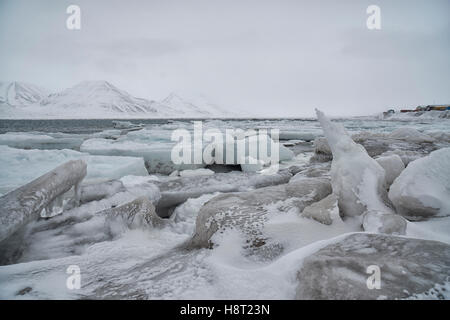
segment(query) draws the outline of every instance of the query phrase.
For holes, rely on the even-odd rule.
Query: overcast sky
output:
[[[450,103],[450,0],[403,0],[374,1],[358,0],[322,1],[246,0],[110,1],[103,0],[42,1],[0,0],[0,79],[31,82],[55,91],[72,86],[83,80],[106,80],[136,96],[158,100],[173,92],[187,97],[205,95],[212,102],[238,112],[242,110],[259,116],[313,116],[313,108],[318,107],[333,115],[363,115],[376,113],[391,107],[396,108],[436,103]],[[71,3],[81,6],[81,31],[71,31],[66,28],[66,9]],[[366,8],[374,3],[381,8],[381,30],[368,30]]]

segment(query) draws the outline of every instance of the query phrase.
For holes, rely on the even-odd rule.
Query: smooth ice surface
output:
[[[394,155],[387,156],[383,156],[376,158],[376,161],[382,166],[385,171],[385,177],[387,185],[388,186],[390,186],[393,182],[401,173],[405,168],[405,166],[402,160],[399,155],[393,154]]]
[[[213,171],[209,169],[199,168],[201,169],[189,170],[183,170],[179,172],[179,176],[184,177],[203,176],[207,176],[214,175],[214,171]]]
[[[23,132],[7,132],[9,133],[0,134],[0,145],[5,145],[16,148],[27,149],[74,149],[79,148],[83,141],[82,137],[78,135],[73,135],[61,133],[47,133],[47,134],[36,132],[31,132],[27,133]]]

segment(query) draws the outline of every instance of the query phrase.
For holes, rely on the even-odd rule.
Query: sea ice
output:
[[[175,170],[194,169],[204,167],[206,164],[175,164],[172,160],[171,156],[174,143],[162,142],[154,141],[153,143],[141,142],[129,140],[117,140],[93,138],[84,141],[79,150],[93,155],[116,156],[120,156],[139,157],[145,160],[146,167],[149,173],[154,173],[169,174]]]
[[[30,149],[75,149],[79,148],[83,141],[83,137],[81,135],[58,133],[51,133],[29,132],[8,132],[0,135],[0,145],[6,145],[13,148]]]
[[[70,160],[81,159],[88,164],[87,176],[82,183],[92,183],[105,181],[113,179],[119,179],[124,176],[129,175],[144,176],[148,175],[143,159],[132,157],[127,157],[93,156],[72,150],[24,150],[12,148],[5,146],[0,146],[0,175],[2,178],[0,181],[0,193],[6,193],[19,187],[27,183],[61,164]]]
[[[395,130],[387,136],[393,139],[404,140],[409,142],[418,143],[430,143],[434,142],[434,139],[428,135],[420,132],[417,130],[413,128],[406,127],[402,127]]]

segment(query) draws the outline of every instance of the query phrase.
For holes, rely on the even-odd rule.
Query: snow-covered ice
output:
[[[410,163],[394,182],[391,187],[389,193],[389,198],[395,206],[398,213],[406,217],[418,219],[435,216],[446,216],[450,215],[450,148],[444,148],[433,152],[424,158],[418,159]]]
[[[442,280],[448,273],[448,245],[450,241],[450,216],[433,216],[426,220],[411,221],[398,214],[398,208],[390,204],[385,192],[407,177],[417,183],[417,197],[431,193],[443,204],[448,197],[446,157],[434,150],[448,147],[450,130],[446,119],[411,121],[349,119],[326,122],[323,132],[318,121],[280,120],[209,120],[203,122],[204,129],[215,128],[265,129],[279,128],[281,140],[290,139],[281,149],[286,156],[275,173],[265,174],[267,163],[259,163],[257,167],[209,165],[205,168],[176,168],[167,165],[172,146],[171,131],[180,128],[192,131],[192,122],[178,120],[162,123],[146,123],[144,128],[134,131],[112,129],[112,122],[97,132],[57,134],[50,130],[18,133],[5,128],[4,145],[0,147],[0,192],[5,193],[23,185],[69,160],[81,159],[87,163],[87,175],[80,187],[80,206],[66,206],[54,217],[27,222],[22,230],[7,239],[0,251],[0,299],[28,299],[283,299],[328,297],[345,298],[354,291],[345,289],[348,284],[357,286],[356,298],[449,298]],[[380,294],[377,290],[365,290],[366,263],[384,265],[392,285]],[[78,265],[83,273],[81,290],[68,290],[66,269],[70,265]],[[403,127],[415,128],[407,135],[390,137],[391,132]],[[356,217],[346,214],[344,208],[360,207]],[[83,143],[82,153],[66,138]],[[336,184],[345,187],[341,197],[334,191]],[[412,267],[416,255],[423,263],[418,268]],[[330,273],[327,282],[319,276],[323,270]],[[412,178],[408,171],[420,172],[420,178]],[[317,162],[317,149],[323,150],[322,159]],[[322,143],[314,152],[313,139]],[[202,236],[204,241],[194,244],[193,238]],[[129,120],[135,125],[145,120]],[[408,282],[408,293],[401,291]],[[252,134],[245,139],[252,144]],[[388,233],[404,234],[401,238]],[[180,102],[173,96],[174,106]],[[396,271],[404,269],[406,276]],[[414,169],[422,161],[421,169]],[[382,169],[387,180],[381,178]],[[221,227],[215,231],[214,223]]]
[[[385,191],[385,171],[375,160],[370,157],[362,146],[354,142],[342,125],[332,122],[325,117],[323,113],[317,110],[318,119],[322,126],[326,138],[333,154],[333,160],[331,168],[331,179],[333,188],[333,192],[338,198],[340,211],[346,216],[358,216],[368,209],[384,210],[389,211],[383,202],[382,195]]]

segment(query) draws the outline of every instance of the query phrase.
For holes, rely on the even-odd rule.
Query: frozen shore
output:
[[[19,207],[34,219],[2,219],[0,229],[8,230],[0,243],[0,299],[77,299],[81,298],[166,299],[450,299],[450,132],[448,119],[435,119],[424,123],[350,119],[332,122],[318,110],[318,122],[288,121],[226,121],[210,120],[204,123],[205,128],[252,128],[265,129],[272,126],[280,129],[280,163],[277,171],[266,175],[264,161],[250,167],[209,163],[187,168],[174,166],[169,157],[174,144],[170,139],[171,131],[180,127],[190,130],[192,124],[187,122],[147,125],[141,130],[126,132],[111,129],[91,134],[46,134],[34,132],[0,134],[1,167],[0,202],[34,188],[32,180],[45,181],[46,192],[58,189],[44,205],[37,206],[22,199]],[[48,172],[69,161],[86,164],[85,170],[65,170],[71,181],[62,188],[51,183]],[[382,285],[380,289],[369,290],[367,284],[369,266],[380,266]],[[81,289],[71,290],[67,285],[69,265],[80,267]],[[76,184],[76,204],[66,192]],[[57,209],[51,202],[60,195],[61,205]],[[41,214],[44,206],[49,212]]]

